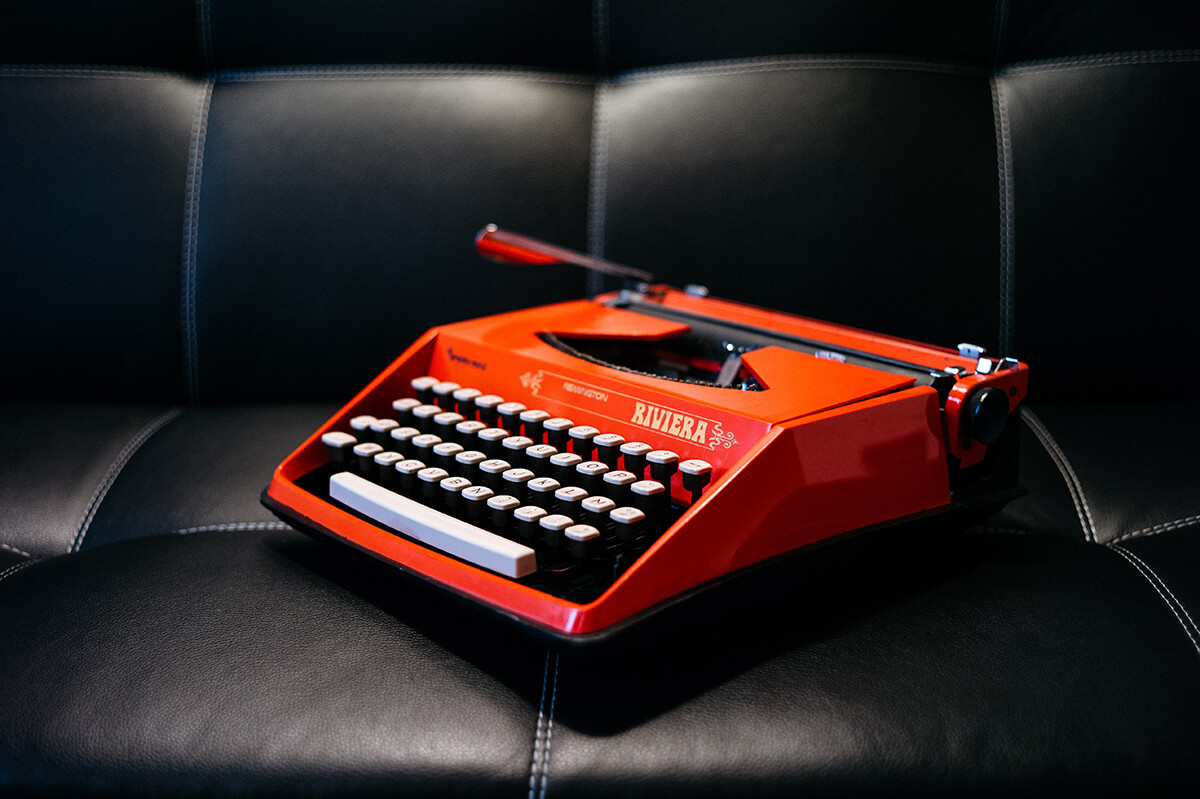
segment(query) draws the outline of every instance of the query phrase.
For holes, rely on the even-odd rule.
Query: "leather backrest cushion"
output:
[[[579,2],[258,4],[125,1],[119,4],[9,4],[0,17],[0,192],[0,251],[7,286],[0,296],[0,339],[11,342],[4,396],[223,400],[348,396],[429,325],[584,293],[600,286],[570,272],[504,270],[476,259],[470,234],[489,221],[648,268],[672,283],[706,282],[715,293],[951,346],[964,339],[1031,362],[1035,394],[1172,392],[1169,381],[1113,381],[1105,368],[1117,363],[1158,374],[1175,371],[1197,287],[1200,138],[1200,10],[1180,2],[1037,3],[1031,0],[967,3]]]

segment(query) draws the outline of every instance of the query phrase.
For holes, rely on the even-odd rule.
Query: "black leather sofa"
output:
[[[1200,557],[1194,340],[1200,269],[1200,10],[1186,2],[825,2],[613,0],[431,3],[117,0],[109,3],[6,3],[0,11],[0,388],[0,793],[223,795],[738,795],[1194,794],[1200,773]],[[283,525],[258,503],[275,464],[428,326],[601,289],[576,271],[502,268],[474,256],[471,235],[487,221],[652,270],[672,283],[705,283],[714,294],[951,346],[965,339],[1030,363],[1032,382],[1022,427],[1022,498],[966,532],[923,527],[830,548],[736,598],[717,592],[606,648],[562,649]]]

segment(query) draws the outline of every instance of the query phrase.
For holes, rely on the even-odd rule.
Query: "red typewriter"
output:
[[[573,263],[632,279],[623,291],[439,327],[423,335],[277,468],[262,501],[278,515],[304,530],[331,537],[549,634],[574,641],[603,636],[671,601],[778,557],[839,537],[927,515],[999,504],[1015,494],[1016,409],[1027,391],[1027,366],[1011,358],[994,359],[972,345],[945,349],[708,297],[703,289],[652,285],[650,275],[488,226],[476,240],[483,256],[514,263]]]

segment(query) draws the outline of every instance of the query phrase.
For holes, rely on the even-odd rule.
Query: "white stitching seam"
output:
[[[185,535],[204,532],[242,531],[261,531],[284,530],[293,529],[283,521],[266,521],[264,522],[242,522],[210,524],[174,530],[173,534]]]
[[[1121,546],[1109,544],[1109,548],[1118,553],[1137,569],[1141,574],[1151,585],[1167,605],[1187,635],[1198,655],[1200,655],[1200,632],[1191,616],[1167,586],[1148,565],[1133,553]]]
[[[650,67],[624,72],[616,80],[620,83],[632,83],[663,77],[692,76],[722,76],[783,71],[846,69],[872,69],[884,71],[911,71],[964,76],[982,76],[988,73],[983,68],[948,62],[936,62],[891,58],[851,55],[823,56],[775,56],[756,58],[717,60]]]
[[[999,290],[1000,300],[998,342],[1002,354],[1013,352],[1014,247],[1015,233],[1012,147],[1005,87],[994,76],[990,81],[995,119],[999,184],[1000,226],[1000,263]]]
[[[1195,515],[1168,522],[1158,524],[1135,531],[1123,534],[1112,539],[1109,543],[1114,544],[1133,538],[1153,536],[1162,533],[1184,528],[1195,525],[1200,524],[1200,515]]]
[[[592,134],[589,172],[587,248],[591,255],[603,258],[605,245],[606,209],[608,168],[609,120],[608,112],[610,85],[607,81],[598,81],[594,91]],[[589,270],[587,280],[587,293],[592,296],[601,292],[604,285],[602,276]]]
[[[545,740],[542,771],[540,783],[539,799],[544,799],[547,790],[551,753],[551,747],[554,724],[554,720],[559,672],[559,658],[556,652],[554,660],[554,673]]]
[[[32,558],[32,554],[16,547],[4,543],[0,543],[0,549],[3,549],[25,557]]]
[[[211,8],[208,0],[197,0],[196,8],[197,42],[200,52],[201,59],[205,69],[210,71],[214,66],[214,61],[211,30]]]
[[[113,484],[125,466],[140,447],[164,426],[181,415],[181,408],[172,408],[153,419],[132,437],[114,459],[90,500],[86,511],[79,525],[77,533],[68,551],[74,552],[79,550],[98,509]]]
[[[1151,51],[1130,51],[1102,54],[1033,60],[1013,63],[1001,69],[1000,72],[1007,75],[1016,75],[1104,67],[1157,64],[1187,63],[1200,61],[1200,50],[1155,50]]]
[[[10,566],[0,573],[0,581],[1,581],[38,561],[32,560],[12,565]]]
[[[563,73],[541,72],[515,67],[480,66],[467,64],[432,64],[428,65],[355,65],[271,67],[217,72],[214,77],[217,83],[230,82],[305,80],[383,80],[504,78],[570,85],[592,85],[595,81],[593,77]]]
[[[535,799],[539,778],[539,774],[542,763],[543,741],[543,734],[545,729],[546,691],[548,683],[549,667],[551,654],[551,650],[547,649],[541,696],[539,703],[539,711],[534,740],[531,761],[529,784],[529,799]]]
[[[1080,482],[1069,461],[1048,430],[1038,417],[1029,408],[1022,406],[1021,417],[1045,448],[1063,477],[1073,502],[1086,540],[1090,542],[1096,542],[1094,522]]]
[[[206,82],[196,101],[190,140],[185,193],[181,293],[183,336],[185,350],[186,380],[189,399],[195,403],[199,397],[198,338],[196,302],[196,287],[197,283],[200,195],[208,118],[214,86],[212,82]]]
[[[593,0],[592,29],[592,38],[595,67],[600,72],[605,72],[608,67],[609,46],[608,9],[608,0]]]
[[[80,77],[134,80],[149,80],[190,79],[187,75],[178,72],[132,67],[127,68],[98,66],[94,67],[55,65],[54,64],[17,67],[0,67],[0,78],[76,78]]]

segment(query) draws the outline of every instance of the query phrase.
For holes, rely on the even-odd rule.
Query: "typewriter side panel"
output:
[[[580,612],[576,634],[597,631],[691,588],[780,555],[838,535],[948,508],[951,499],[936,392],[927,387],[918,387],[780,425],[700,500],[601,598]]]

